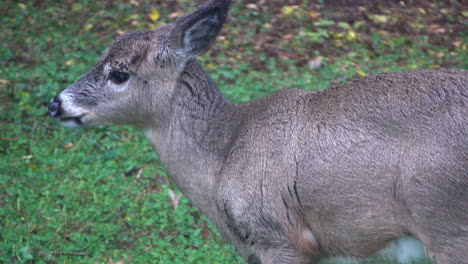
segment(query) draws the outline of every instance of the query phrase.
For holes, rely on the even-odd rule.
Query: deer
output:
[[[152,30],[126,33],[116,39],[89,72],[54,97],[48,107],[49,114],[68,127],[85,127],[97,125],[130,125],[141,129],[158,155],[170,178],[191,203],[212,221],[226,241],[232,243],[241,257],[251,264],[317,263],[320,259],[337,256],[364,258],[377,252],[399,237],[412,236],[420,240],[433,263],[442,264],[468,263],[468,71],[451,69],[402,71],[371,75],[318,92],[295,89],[282,89],[262,98],[242,104],[234,104],[227,100],[195,58],[206,53],[215,41],[227,17],[230,0],[214,0],[204,4],[173,22]]]

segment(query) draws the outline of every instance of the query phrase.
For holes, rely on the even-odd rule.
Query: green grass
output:
[[[0,69],[0,263],[109,263],[121,261],[125,263],[244,263],[236,255],[232,246],[223,242],[213,226],[183,197],[176,211],[171,207],[168,192],[177,188],[170,182],[160,162],[140,132],[128,127],[91,128],[82,130],[67,130],[45,115],[49,99],[90,69],[119,30],[126,31],[150,29],[170,21],[169,15],[175,11],[184,12],[196,5],[191,0],[163,1],[160,5],[142,1],[138,5],[125,2],[97,1],[26,1],[22,3],[6,0],[0,8],[0,18],[2,35]],[[309,6],[275,8],[280,1],[273,1],[275,5],[262,7],[262,11],[235,3],[231,11],[231,17],[223,32],[224,40],[220,40],[211,53],[199,59],[228,98],[236,102],[245,102],[287,87],[322,90],[334,84],[376,72],[438,67],[467,68],[466,33],[456,31],[464,14],[451,15],[455,20],[442,24],[449,34],[435,37],[426,33],[424,19],[417,16],[411,21],[415,34],[392,34],[384,26],[361,23],[349,25],[321,9],[321,17],[314,22],[307,21]],[[273,49],[296,55],[298,59],[284,59],[269,48],[255,50],[258,34],[273,36]],[[292,27],[276,34],[270,30],[271,19],[279,16]],[[320,69],[308,69],[306,61],[319,57],[324,63]],[[147,19],[149,7],[157,7],[162,17],[155,21]],[[289,40],[281,38],[289,32],[294,36]],[[357,34],[356,38],[349,37],[351,30]]]

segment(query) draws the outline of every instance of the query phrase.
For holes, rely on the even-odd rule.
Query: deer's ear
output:
[[[189,59],[200,55],[206,52],[214,41],[219,33],[226,18],[230,0],[216,0],[208,4],[200,6],[194,11],[186,15],[175,22],[175,26],[172,33],[176,40],[177,46],[177,52],[184,57]]]

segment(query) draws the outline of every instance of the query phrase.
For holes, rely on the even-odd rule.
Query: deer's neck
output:
[[[176,85],[170,104],[170,112],[165,126],[156,130],[147,130],[146,134],[161,159],[171,178],[185,195],[198,207],[209,215],[213,209],[212,196],[217,175],[225,159],[237,125],[235,121],[236,106],[229,102],[221,93],[198,64],[194,61],[187,64]]]

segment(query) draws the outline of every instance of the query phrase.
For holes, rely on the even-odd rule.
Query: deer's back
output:
[[[307,150],[320,151],[347,149],[347,145],[358,141],[386,143],[392,144],[406,140],[418,142],[422,140],[433,140],[439,144],[451,144],[465,140],[468,123],[468,70],[416,70],[407,72],[382,73],[346,83],[321,92],[312,92],[300,90],[284,90],[256,101],[243,105],[238,118],[239,125],[236,143],[248,142],[251,148],[265,148],[269,145],[298,144],[293,150],[307,152]]]

